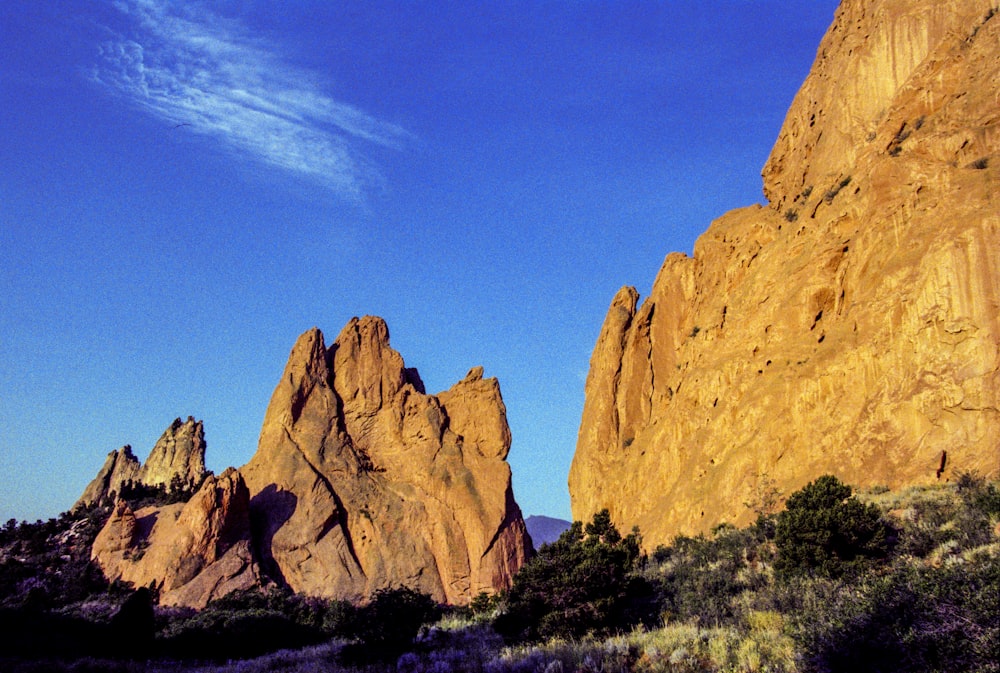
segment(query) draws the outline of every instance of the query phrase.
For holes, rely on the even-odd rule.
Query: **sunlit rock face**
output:
[[[1000,155],[1000,16],[992,10],[996,0],[845,0],[819,49],[813,69],[793,103],[763,174],[768,206],[734,210],[715,221],[696,243],[693,256],[668,254],[649,295],[640,305],[635,289],[623,288],[613,301],[593,353],[577,447],[569,479],[574,519],[582,519],[607,506],[620,526],[639,525],[648,546],[669,541],[675,534],[702,532],[723,521],[744,525],[755,516],[750,507],[772,484],[786,495],[825,472],[858,486],[914,484],[948,480],[961,470],[1000,475]]]
[[[443,603],[466,604],[478,593],[506,589],[532,549],[513,491],[507,459],[511,439],[498,382],[476,368],[446,392],[428,396],[416,371],[405,367],[401,356],[389,346],[388,326],[379,318],[352,319],[329,348],[318,328],[304,333],[296,343],[266,412],[257,453],[245,467],[197,480],[202,485],[188,502],[132,509],[119,499],[91,554],[108,577],[159,589],[161,603],[199,607],[233,590],[274,582],[308,595],[363,601],[380,589],[405,586],[427,593]],[[160,485],[203,470],[204,446],[201,422],[172,423],[141,470],[129,451],[113,452],[88,491],[105,495],[121,468]]]
[[[506,460],[511,438],[497,380],[483,378],[481,368],[472,369],[464,380],[436,396],[427,395],[415,370],[407,369],[400,355],[390,347],[387,325],[379,318],[352,319],[328,348],[319,329],[309,330],[298,339],[266,413],[257,453],[242,470],[250,490],[254,540],[265,570],[297,591],[313,595],[363,600],[379,589],[403,585],[428,593],[440,601],[463,605],[480,592],[505,588],[530,551],[530,542],[512,492],[510,470]]]
[[[87,486],[79,499],[72,509],[94,505],[111,498],[115,494],[120,493],[124,484],[137,481],[141,465],[132,452],[131,446],[127,445],[109,453],[104,464],[95,477]]]
[[[159,592],[161,604],[203,607],[211,600],[233,591],[259,585],[261,577],[252,553],[250,537],[249,492],[240,473],[230,468],[219,476],[209,475],[189,501],[160,507],[146,507],[133,512],[125,501],[118,500],[108,521],[95,540],[91,555],[109,579],[130,582],[135,586],[155,586]]]
[[[198,486],[206,475],[205,456],[206,446],[204,436],[203,422],[189,417],[184,423],[178,418],[170,425],[157,442],[139,473],[139,479],[143,484],[163,486],[169,488],[173,486],[189,489]]]
[[[205,464],[206,446],[202,421],[189,417],[186,422],[176,418],[158,440],[144,463],[140,464],[129,445],[109,453],[104,464],[95,477],[87,486],[74,508],[93,505],[114,499],[126,484],[141,485],[188,491],[195,489],[208,474]]]

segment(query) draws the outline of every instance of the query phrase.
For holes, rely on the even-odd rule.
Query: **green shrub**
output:
[[[93,541],[105,522],[109,513],[108,508],[91,507],[63,513],[59,517],[33,523],[10,521],[0,531],[0,608],[59,609],[105,591],[108,584],[102,572],[90,558],[90,552]]]
[[[788,497],[785,510],[777,516],[775,539],[777,554],[774,567],[779,574],[787,575],[809,573],[832,577],[839,577],[859,571],[869,562],[887,557],[890,547],[891,530],[876,506],[861,502],[852,496],[851,488],[830,475],[824,475]]]
[[[821,596],[805,597],[797,614],[795,636],[801,646],[808,671],[897,671],[903,673],[933,671],[998,671],[996,654],[1000,649],[1000,561],[993,551],[938,568],[903,563],[886,575],[869,577],[857,586],[841,583],[832,591],[825,591]]]
[[[288,589],[271,588],[266,590],[252,589],[234,592],[213,601],[200,612],[181,611],[161,617],[162,624],[157,640],[158,651],[165,656],[178,659],[196,659],[217,660],[250,658],[282,649],[295,648],[317,643],[333,636],[348,637],[357,620],[357,608],[344,601],[331,601],[294,594]]]
[[[742,530],[729,526],[718,526],[711,537],[699,536],[694,537],[678,536],[669,547],[658,547],[653,556],[655,566],[647,574],[657,587],[661,611],[666,620],[683,622],[692,621],[706,625],[735,624],[740,612],[735,599],[745,592],[761,586],[767,581],[757,561],[769,554],[765,549],[765,539],[756,525]]]
[[[342,655],[345,662],[363,664],[374,661],[393,661],[411,646],[421,627],[437,620],[442,614],[441,608],[430,596],[408,588],[392,588],[378,591],[367,605],[358,608],[351,633],[357,642],[343,650]]]
[[[623,538],[611,522],[609,511],[603,510],[585,527],[577,521],[552,544],[542,546],[537,555],[522,567],[507,595],[503,610],[495,622],[496,629],[508,639],[518,641],[554,637],[574,637],[590,632],[606,633],[648,620],[655,611],[652,588],[645,579],[632,574],[642,560],[638,530]]]

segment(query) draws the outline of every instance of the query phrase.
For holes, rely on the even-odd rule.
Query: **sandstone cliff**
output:
[[[511,443],[505,409],[496,379],[484,379],[479,367],[449,390],[436,396],[427,395],[418,376],[389,345],[388,329],[380,318],[353,319],[327,349],[320,330],[307,331],[297,341],[265,415],[258,452],[242,471],[250,488],[257,547],[267,569],[299,593],[361,600],[381,588],[402,584],[428,593],[441,602],[466,603],[477,593],[506,587],[531,548],[511,487],[510,469],[505,460]]]
[[[755,515],[744,505],[773,484],[786,495],[824,472],[859,486],[933,482],[967,469],[993,476],[1000,474],[1000,176],[1000,23],[995,0],[844,0],[821,46],[813,69],[792,105],[763,175],[769,206],[744,208],[721,216],[697,241],[693,256],[669,254],[642,306],[634,289],[624,288],[613,301],[593,353],[577,447],[569,479],[574,519],[582,519],[607,506],[620,526],[640,525],[648,545],[666,542],[675,534],[701,532],[720,522],[746,523]]]

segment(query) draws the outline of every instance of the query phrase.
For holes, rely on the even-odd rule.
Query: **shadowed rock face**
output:
[[[667,543],[675,534],[705,531],[723,520],[743,525],[756,516],[747,506],[773,485],[786,495],[823,473],[833,473],[852,484],[897,486],[945,480],[964,470],[1000,475],[1000,188],[1000,117],[997,100],[1000,71],[1000,16],[991,11],[996,0],[845,0],[822,44],[811,73],[794,102],[763,175],[769,206],[735,210],[718,219],[697,241],[693,256],[668,254],[649,295],[640,306],[634,288],[623,288],[614,299],[592,356],[577,448],[569,479],[574,519],[585,520],[605,506],[624,530],[639,524],[647,544]]]
[[[414,371],[406,369],[400,355],[390,347],[387,327],[380,318],[353,319],[327,349],[321,331],[313,329],[299,337],[267,410],[256,455],[242,470],[253,498],[251,505],[259,551],[271,570],[296,591],[320,596],[363,599],[379,589],[402,584],[428,593],[441,602],[467,603],[476,593],[507,587],[531,548],[521,516],[512,494],[509,467],[505,460],[511,441],[497,380],[483,378],[481,368],[473,369],[464,380],[437,396],[426,395]]]

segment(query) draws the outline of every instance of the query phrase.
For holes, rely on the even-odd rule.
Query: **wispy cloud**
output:
[[[118,37],[101,45],[100,61],[94,69],[94,79],[170,124],[190,124],[190,130],[212,137],[232,152],[317,180],[348,199],[363,201],[366,186],[376,179],[377,170],[363,155],[366,143],[399,148],[409,135],[402,128],[379,120],[354,107],[335,100],[318,84],[316,74],[287,65],[266,43],[253,37],[242,24],[217,16],[199,4],[154,0],[118,0],[113,4],[130,19],[131,35]]]

